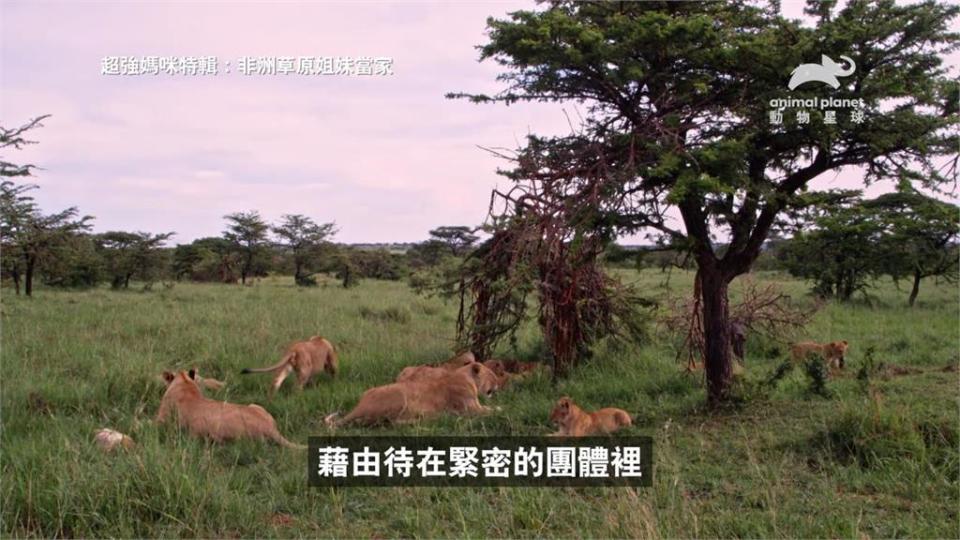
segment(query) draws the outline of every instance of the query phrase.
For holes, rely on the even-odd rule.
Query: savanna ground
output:
[[[289,278],[270,278],[252,287],[187,284],[141,292],[40,290],[33,300],[2,292],[2,536],[414,537],[958,537],[958,293],[956,286],[925,283],[915,309],[905,307],[906,293],[886,284],[873,290],[874,302],[824,306],[801,338],[850,340],[847,374],[829,381],[830,399],[812,394],[804,370],[793,370],[772,390],[759,385],[783,362],[785,346],[755,338],[748,341],[747,376],[737,388],[740,404],[718,413],[705,411],[703,381],[682,371],[671,345],[674,338],[661,328],[643,348],[600,346],[594,358],[555,388],[545,376],[515,385],[490,400],[503,410],[485,418],[443,418],[401,428],[343,429],[338,433],[473,434],[547,434],[549,408],[560,395],[569,395],[586,407],[620,406],[638,418],[631,434],[649,434],[655,439],[655,481],[651,488],[403,488],[308,489],[305,453],[250,441],[220,446],[189,438],[173,427],[152,425],[163,388],[158,377],[164,369],[198,367],[201,374],[227,380],[228,386],[210,397],[266,406],[288,438],[305,444],[308,435],[328,433],[321,418],[329,412],[350,410],[364,389],[390,381],[404,365],[442,360],[450,352],[455,323],[455,304],[413,295],[404,283],[368,281],[346,291],[333,283],[313,289],[296,289]],[[238,375],[241,367],[273,364],[287,342],[319,333],[340,344],[342,373],[334,382],[326,376],[300,394],[286,386],[275,400],[266,403],[269,375]],[[692,274],[624,273],[652,297],[689,292]],[[103,456],[92,443],[94,430],[107,426],[132,435],[140,445],[135,452]],[[776,274],[756,274],[761,282],[777,281],[799,301],[810,302],[804,284]],[[536,332],[531,327],[521,336],[518,357],[534,356]],[[879,368],[866,381],[857,377],[869,346]]]

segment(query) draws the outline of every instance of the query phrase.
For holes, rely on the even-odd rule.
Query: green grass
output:
[[[403,283],[367,281],[346,291],[335,284],[300,290],[279,277],[252,287],[181,284],[172,289],[137,292],[40,290],[34,299],[15,297],[5,289],[2,300],[2,486],[2,536],[399,537],[958,537],[958,373],[941,369],[958,363],[958,290],[925,283],[915,309],[905,307],[906,293],[886,283],[873,291],[873,302],[825,306],[801,338],[850,341],[847,376],[829,380],[830,399],[810,394],[803,370],[793,370],[772,391],[757,390],[782,361],[777,343],[748,340],[747,375],[739,390],[747,397],[740,406],[716,414],[705,411],[703,381],[680,370],[666,330],[658,329],[649,345],[634,350],[601,345],[593,359],[556,387],[543,377],[516,385],[490,400],[503,410],[485,418],[445,418],[397,428],[343,429],[339,433],[472,434],[547,434],[549,407],[566,393],[585,407],[618,406],[639,418],[631,432],[655,437],[654,487],[638,489],[564,488],[382,488],[314,489],[306,486],[304,453],[250,441],[220,446],[189,438],[173,427],[152,425],[163,387],[158,376],[164,369],[194,367],[229,384],[224,390],[207,394],[239,403],[261,402],[276,418],[282,432],[293,441],[328,432],[321,421],[326,413],[349,410],[364,389],[390,381],[404,365],[442,360],[451,351],[456,306],[413,295]],[[324,375],[300,394],[287,385],[272,402],[265,401],[269,375],[239,375],[240,368],[273,364],[287,342],[320,333],[340,346],[341,374],[334,382]],[[622,272],[650,296],[688,293],[692,275]],[[132,435],[140,447],[130,454],[102,455],[92,443],[93,432],[104,426]],[[917,369],[905,376],[877,371],[865,382],[855,376],[871,346],[875,362]],[[804,284],[775,273],[757,279],[779,282],[798,302],[809,302]],[[519,355],[532,353],[536,332],[530,327],[521,335]]]

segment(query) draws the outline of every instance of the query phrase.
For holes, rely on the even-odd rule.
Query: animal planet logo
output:
[[[839,56],[850,66],[845,68],[840,64],[836,62],[826,55],[821,55],[821,64],[812,63],[802,64],[796,67],[791,74],[791,78],[788,84],[788,89],[793,90],[799,86],[809,82],[822,82],[836,89],[841,85],[836,77],[845,77],[854,73],[856,69],[856,64],[849,56]]]

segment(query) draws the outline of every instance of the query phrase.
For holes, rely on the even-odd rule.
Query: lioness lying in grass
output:
[[[208,399],[203,396],[197,381],[196,369],[177,373],[163,372],[163,378],[167,386],[156,417],[158,423],[164,423],[172,412],[176,415],[179,426],[186,428],[192,435],[220,442],[243,438],[266,439],[287,447],[302,449],[307,447],[292,443],[283,437],[277,429],[274,418],[258,404],[242,405]]]
[[[497,375],[481,364],[474,362],[452,371],[432,367],[430,372],[423,371],[402,381],[373,388],[364,392],[355,408],[343,418],[338,418],[338,413],[329,414],[324,420],[327,425],[333,427],[354,422],[369,425],[387,422],[396,423],[410,422],[447,412],[460,415],[488,413],[493,409],[480,404],[478,397],[480,393],[488,395],[499,385]]]
[[[431,377],[444,376],[458,372],[466,374],[475,373],[474,380],[482,381],[477,385],[480,393],[488,397],[505,385],[508,377],[502,372],[498,373],[485,365],[486,364],[470,361],[454,369],[450,363],[445,363],[438,366],[421,365],[417,366],[409,366],[403,369],[395,380],[396,383],[419,380]]]

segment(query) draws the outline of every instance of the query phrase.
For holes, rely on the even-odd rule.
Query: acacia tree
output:
[[[175,256],[175,263],[178,267],[176,271],[191,274],[199,270],[204,275],[202,279],[209,279],[215,276],[222,283],[235,283],[239,257],[230,241],[220,237],[206,237],[195,240],[189,246],[196,250],[181,250],[179,259]],[[209,260],[210,264],[208,268],[203,268],[203,263]]]
[[[224,239],[230,243],[234,252],[240,256],[240,268],[241,284],[245,284],[247,276],[251,274],[259,258],[264,254],[267,243],[267,233],[270,227],[261,217],[257,211],[231,213],[225,216],[228,226],[224,233]]]
[[[488,19],[489,42],[480,47],[482,60],[493,60],[505,69],[498,79],[508,86],[496,95],[450,94],[480,102],[552,101],[581,103],[587,108],[582,128],[592,142],[604,144],[610,164],[619,160],[627,171],[613,176],[603,189],[615,191],[628,202],[626,210],[602,218],[622,232],[647,231],[689,251],[697,264],[702,300],[708,397],[713,405],[726,399],[731,378],[729,282],[750,269],[779,214],[819,175],[850,166],[864,166],[867,182],[883,177],[900,177],[934,186],[956,178],[956,160],[945,171],[937,157],[957,154],[957,83],[948,78],[942,56],[956,46],[957,35],[947,29],[960,8],[930,1],[908,5],[853,0],[840,9],[833,1],[807,1],[808,24],[781,16],[778,2],[580,2],[553,0],[537,11],[516,11],[504,20]],[[820,60],[823,54],[850,56],[857,68],[835,88],[809,83],[788,92],[787,85],[794,66]],[[771,119],[771,99],[828,97],[864,101],[857,114],[838,114],[835,123],[827,122],[821,108],[807,109],[808,118],[787,110],[779,124]],[[672,224],[666,209],[675,208],[683,227]],[[716,246],[720,238],[728,242],[721,254]]]
[[[36,142],[26,138],[26,132],[42,126],[42,122],[51,115],[44,115],[33,119],[22,125],[14,128],[5,128],[0,125],[0,150],[5,150],[9,148],[19,150],[28,145],[36,144]],[[32,170],[37,167],[31,164],[21,165],[14,164],[0,157],[0,177],[24,177],[32,175]]]
[[[457,256],[462,255],[471,248],[478,239],[470,227],[464,226],[441,226],[429,231],[431,240],[445,245],[452,255]]]
[[[857,198],[854,205],[846,206],[830,205],[830,210],[805,223],[782,250],[785,266],[792,275],[814,281],[814,292],[823,297],[832,297],[846,302],[858,291],[865,293],[870,281],[878,277],[884,272],[887,241],[884,224],[878,215],[864,206]]]
[[[111,231],[97,235],[97,243],[103,255],[104,262],[111,279],[111,287],[115,289],[128,288],[132,277],[137,276],[149,282],[158,274],[163,262],[160,250],[164,242],[174,235],[174,233],[153,234],[144,232],[137,232]]]
[[[12,277],[18,295],[20,290],[20,280],[22,275],[24,294],[32,297],[34,277],[40,265],[59,247],[69,240],[72,236],[90,229],[91,216],[79,216],[78,208],[72,207],[57,213],[46,215],[41,212],[28,192],[37,187],[33,185],[16,185],[9,181],[2,181],[0,185],[0,234],[5,261],[4,268]]]
[[[908,277],[912,282],[908,303],[911,307],[915,304],[922,280],[929,277],[942,277],[950,282],[957,281],[958,259],[956,243],[960,229],[960,212],[956,206],[921,194],[905,184],[896,192],[885,194],[863,204],[866,208],[876,213],[886,228],[882,251],[883,271],[895,278]]]
[[[315,223],[310,217],[299,215],[284,215],[282,223],[272,228],[274,234],[280,238],[282,246],[290,251],[294,265],[294,277],[296,285],[315,285],[316,283],[311,276],[317,271],[313,267],[319,257],[321,250],[337,232],[336,226],[334,222],[319,224]]]

